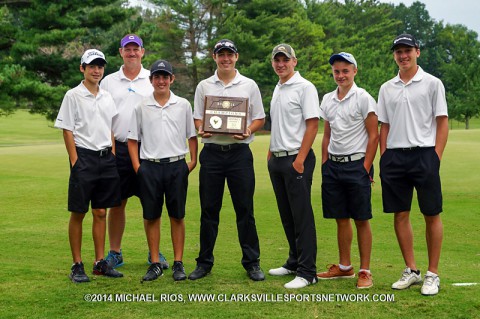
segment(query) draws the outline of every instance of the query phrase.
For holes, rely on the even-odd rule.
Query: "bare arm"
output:
[[[265,122],[265,121],[264,117],[263,119],[259,119],[253,120],[249,127],[247,129],[247,134],[237,135],[232,136],[236,139],[243,140],[247,138],[254,133],[263,127]]]
[[[322,164],[326,162],[328,159],[328,147],[330,140],[331,132],[331,128],[329,122],[330,121],[325,121],[324,124],[324,132],[322,142]]]
[[[318,130],[318,124],[319,118],[311,118],[306,120],[306,128],[305,132],[299,152],[296,157],[295,161],[292,164],[295,170],[300,173],[303,173],[304,169],[304,162],[308,154],[312,147],[314,141],[316,137]]]
[[[116,153],[115,142],[114,134],[112,130],[111,134],[112,144],[112,152],[115,156]]]
[[[65,129],[63,129],[63,135],[66,148],[68,154],[72,168],[76,162],[78,158],[78,154],[77,153],[73,135],[73,132]]]
[[[370,172],[371,167],[377,151],[379,141],[378,124],[378,117],[374,112],[370,112],[365,120],[365,125],[367,132],[368,136],[368,140],[365,157],[364,162],[365,171]]]
[[[448,125],[448,117],[446,116],[438,116],[440,117],[436,117],[437,127],[436,133],[436,137],[435,150],[438,155],[440,160],[441,160],[447,142],[449,130]]]
[[[190,162],[187,163],[190,173],[196,166],[197,164],[198,141],[198,140],[196,136],[189,138],[188,140],[190,155]]]
[[[389,133],[389,124],[387,123],[382,123],[380,129],[380,137],[379,135],[380,142],[380,155],[382,156],[386,149],[386,145],[387,137]]]
[[[208,138],[212,136],[212,133],[205,133],[203,130],[203,120],[199,119],[194,119],[194,123],[195,127],[197,130],[199,135],[203,138]]]
[[[128,150],[131,160],[134,171],[137,172],[140,165],[140,163],[138,153],[138,140],[128,139]]]

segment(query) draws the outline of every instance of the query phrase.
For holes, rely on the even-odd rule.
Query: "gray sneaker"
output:
[[[412,285],[418,284],[422,282],[420,271],[418,275],[414,272],[408,267],[406,267],[403,272],[401,278],[396,282],[392,284],[392,289],[402,290],[408,288]]]

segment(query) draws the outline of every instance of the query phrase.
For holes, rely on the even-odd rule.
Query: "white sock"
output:
[[[427,271],[426,276],[429,276],[438,277],[438,274],[432,273],[434,272]]]
[[[341,265],[343,264],[339,264],[339,266],[340,270],[345,271],[349,271],[352,267],[351,265],[347,266]]]
[[[359,272],[363,272],[361,271],[366,272],[370,274],[371,274],[370,270],[368,269],[360,269]]]

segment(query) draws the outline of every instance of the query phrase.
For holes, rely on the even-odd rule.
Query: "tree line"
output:
[[[464,123],[467,129],[471,118],[480,115],[480,44],[477,33],[462,25],[449,25],[431,18],[424,4],[418,1],[409,6],[381,3],[376,0],[151,0],[157,10],[127,7],[129,1],[89,0],[59,0],[54,2],[46,0],[0,0],[0,115],[9,114],[19,108],[28,108],[31,112],[43,114],[50,120],[56,117],[63,96],[68,89],[78,84],[83,77],[78,70],[80,56],[87,48],[98,48],[106,54],[108,63],[105,74],[116,72],[122,63],[118,53],[119,41],[126,33],[136,33],[144,39],[146,53],[143,64],[147,68],[158,58],[168,59],[174,67],[177,79],[173,87],[175,93],[192,101],[197,83],[214,72],[216,66],[211,58],[213,44],[220,38],[229,38],[235,42],[239,50],[238,68],[241,73],[255,80],[260,87],[267,115],[271,98],[277,79],[270,65],[271,50],[276,44],[284,42],[291,44],[296,50],[298,61],[297,69],[316,86],[320,97],[335,88],[328,62],[329,55],[344,50],[355,55],[359,65],[356,82],[376,98],[381,84],[396,75],[397,69],[390,50],[392,39],[400,33],[411,33],[419,40],[421,52],[419,63],[426,71],[440,78],[446,87],[450,117]]]

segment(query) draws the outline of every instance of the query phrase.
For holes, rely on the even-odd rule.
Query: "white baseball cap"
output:
[[[99,59],[103,60],[106,65],[107,62],[105,56],[102,52],[96,49],[90,49],[85,51],[81,59],[81,64],[91,64],[94,60]]]
[[[337,54],[334,54],[330,57],[329,62],[332,66],[334,62],[338,60],[345,61],[349,63],[354,65],[357,69],[357,63],[353,55],[349,53],[345,52],[341,52]]]

